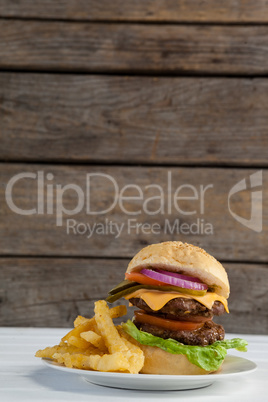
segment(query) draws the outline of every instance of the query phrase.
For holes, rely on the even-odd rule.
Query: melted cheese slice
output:
[[[126,301],[128,299],[138,297],[145,301],[148,306],[153,310],[156,311],[160,310],[163,306],[171,300],[176,298],[180,298],[193,299],[199,302],[209,309],[211,309],[215,301],[219,301],[223,304],[225,309],[228,314],[229,312],[227,301],[224,297],[220,296],[215,293],[211,292],[207,292],[204,296],[196,296],[175,292],[168,292],[153,290],[140,289],[125,296]]]

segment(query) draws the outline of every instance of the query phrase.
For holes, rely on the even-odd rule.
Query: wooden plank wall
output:
[[[0,326],[69,326],[77,314],[91,314],[95,300],[106,296],[108,290],[122,279],[129,260],[138,250],[148,244],[168,240],[180,240],[199,245],[219,259],[226,267],[231,284],[230,315],[219,320],[228,332],[268,333],[267,177],[268,155],[268,4],[266,0],[254,1],[166,0],[131,1],[65,0],[55,1],[23,0],[0,0]],[[143,199],[124,200],[125,213],[118,202],[107,214],[93,215],[83,208],[70,216],[64,213],[59,225],[60,189],[73,183],[86,195],[87,174],[102,174],[93,180],[91,203],[96,210],[109,208],[114,200],[113,177],[120,190],[131,183],[140,187]],[[245,179],[248,190],[240,191],[232,200],[232,211],[249,220],[251,203],[250,176],[261,171],[263,184],[257,188],[262,194],[262,230],[255,231],[239,223],[228,210],[228,195],[233,186]],[[13,200],[18,208],[31,209],[37,206],[37,177],[43,177],[43,187],[39,182],[40,199],[44,199],[44,213],[20,216],[11,209],[6,196],[7,185],[14,176],[23,172],[33,176],[18,181],[14,187]],[[181,200],[179,213],[170,197],[178,187],[186,184],[193,186],[198,193],[194,200],[189,198],[193,194],[183,193],[189,199]],[[163,208],[153,215],[145,211],[144,202],[157,194],[159,188],[163,189]],[[112,221],[122,226],[122,233],[90,234],[90,228]],[[199,226],[199,233],[165,231],[167,219],[171,225],[177,220],[182,224]],[[64,194],[64,208],[72,211],[77,205],[77,192],[68,190]],[[160,231],[128,229],[129,219],[141,224],[159,224]],[[159,210],[159,198],[149,203],[147,209]],[[200,186],[209,186],[202,207]],[[137,197],[137,189],[129,188],[126,196]],[[70,227],[70,219],[80,224],[80,231]],[[214,231],[205,232],[207,222]]]

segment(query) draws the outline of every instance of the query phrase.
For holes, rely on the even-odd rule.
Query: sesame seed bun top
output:
[[[171,241],[149,245],[138,252],[130,262],[126,272],[137,272],[144,268],[152,267],[192,276],[197,277],[209,286],[213,288],[218,295],[228,298],[230,290],[227,274],[222,264],[204,250],[196,246],[178,241]]]

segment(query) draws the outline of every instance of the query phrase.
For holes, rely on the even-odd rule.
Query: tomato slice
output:
[[[134,272],[130,273],[126,273],[125,275],[125,278],[131,281],[146,285],[162,286],[167,284],[160,281],[147,277],[144,275],[138,272]]]
[[[173,331],[178,331],[182,330],[191,331],[196,330],[200,328],[204,325],[204,323],[200,323],[184,321],[171,320],[162,318],[160,317],[147,314],[142,311],[135,311],[134,314],[136,322],[148,324],[167,329]]]

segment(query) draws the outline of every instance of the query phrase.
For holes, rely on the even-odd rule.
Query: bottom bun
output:
[[[214,371],[207,371],[191,363],[185,355],[181,354],[172,354],[165,351],[157,347],[155,347],[139,344],[139,347],[143,350],[145,358],[144,365],[140,373],[147,374],[179,375],[202,375],[211,373]]]

